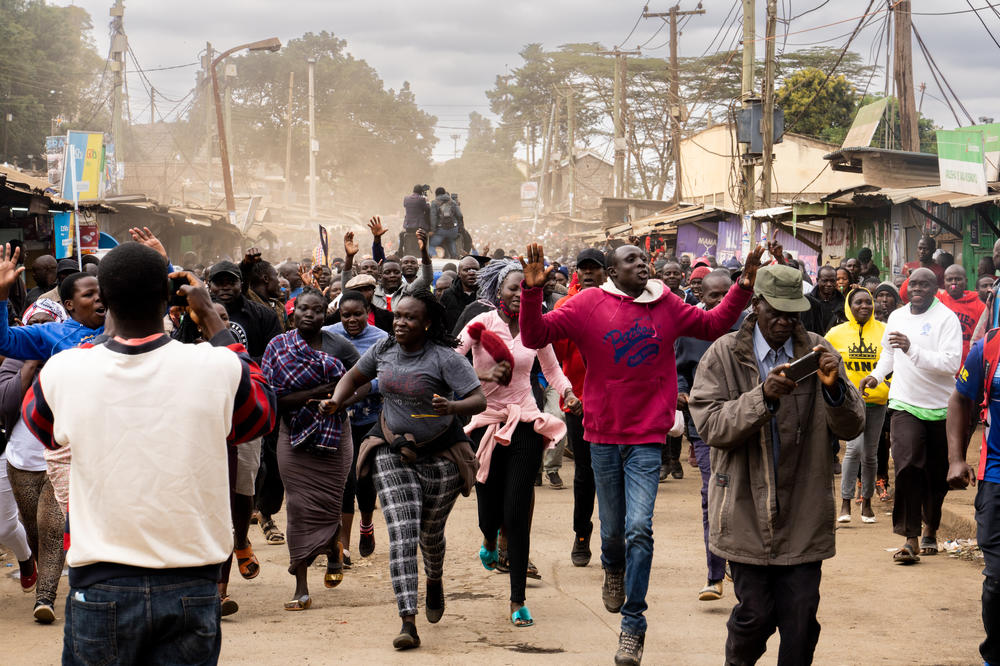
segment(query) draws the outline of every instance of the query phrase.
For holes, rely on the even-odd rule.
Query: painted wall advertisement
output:
[[[677,254],[689,254],[694,258],[710,255],[716,255],[718,242],[717,223],[708,222],[695,224],[685,224],[677,227]]]

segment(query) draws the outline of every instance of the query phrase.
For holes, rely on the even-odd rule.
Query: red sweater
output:
[[[937,292],[937,298],[957,316],[961,325],[963,342],[962,357],[962,362],[964,366],[965,359],[968,354],[973,333],[985,307],[984,303],[978,298],[977,292],[966,290],[959,299],[952,299],[945,289]]]
[[[583,397],[583,388],[586,366],[576,345],[568,337],[555,342],[552,346],[561,365],[564,374],[570,380],[574,394],[579,397]],[[557,301],[554,308],[558,308],[565,304],[567,300],[582,291],[576,283],[570,286],[568,294]],[[562,398],[560,396],[560,405],[563,411],[568,411],[563,404]]]

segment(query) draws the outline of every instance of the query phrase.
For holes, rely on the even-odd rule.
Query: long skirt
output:
[[[280,475],[285,487],[287,520],[286,537],[290,559],[289,573],[294,573],[300,564],[310,565],[319,554],[332,554],[331,542],[340,528],[343,493],[353,459],[353,444],[350,426],[345,420],[339,449],[334,454],[319,454],[308,451],[292,449],[287,426],[282,419],[277,446],[277,455]]]

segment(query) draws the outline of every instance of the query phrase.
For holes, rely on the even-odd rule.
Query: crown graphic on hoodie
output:
[[[848,357],[854,360],[876,360],[878,355],[877,350],[874,344],[866,345],[863,340],[857,344],[848,346]]]

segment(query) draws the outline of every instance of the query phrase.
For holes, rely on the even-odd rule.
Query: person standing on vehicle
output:
[[[460,207],[442,186],[435,190],[435,199],[430,205],[430,222],[431,226],[430,247],[431,252],[436,252],[437,246],[445,246],[445,258],[457,258],[456,238],[458,238],[459,226],[465,221]]]

